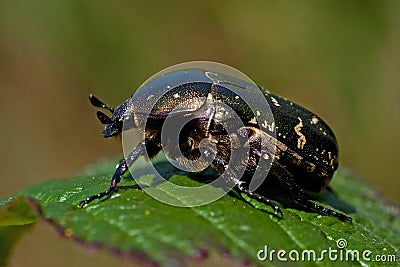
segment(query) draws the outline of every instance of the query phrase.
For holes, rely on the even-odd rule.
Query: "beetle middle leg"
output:
[[[271,200],[264,196],[254,192],[250,191],[247,187],[243,186],[244,183],[239,181],[238,182],[236,186],[237,187],[239,191],[244,193],[249,197],[256,200],[261,203],[263,203],[273,208],[274,210],[274,214],[278,216],[278,212],[282,217],[283,215],[283,214],[281,210],[277,204]]]
[[[352,218],[344,214],[325,207],[316,203],[312,202],[307,194],[296,182],[291,174],[281,165],[277,162],[271,167],[271,175],[278,181],[279,185],[289,191],[291,195],[294,202],[322,214],[335,217],[343,221],[352,222]]]
[[[264,196],[249,190],[247,186],[245,186],[246,182],[242,181],[239,181],[241,180],[235,177],[238,176],[231,172],[227,166],[227,165],[224,160],[217,156],[215,158],[213,163],[218,166],[219,164],[220,170],[225,170],[228,172],[227,175],[228,178],[226,182],[229,184],[233,183],[238,190],[242,193],[246,194],[249,198],[254,199],[261,203],[263,203],[273,208],[274,212],[275,215],[279,214],[283,216],[283,214],[281,210],[277,204],[268,198]]]
[[[88,197],[79,203],[79,204],[81,208],[85,206],[91,202],[97,199],[100,199],[111,194],[116,189],[117,185],[120,181],[122,176],[127,172],[129,168],[143,153],[145,145],[145,141],[141,141],[129,155],[125,158],[121,160],[117,168],[112,177],[110,187],[106,190],[95,195]]]

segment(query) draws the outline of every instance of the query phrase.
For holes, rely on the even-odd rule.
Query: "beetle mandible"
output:
[[[261,88],[263,100],[267,102],[273,117],[272,121],[258,123],[263,114],[253,110],[236,94],[228,88],[233,82],[216,82],[210,78],[210,73],[218,76],[219,72],[210,72],[201,68],[190,68],[171,72],[154,79],[152,85],[142,87],[130,98],[116,108],[105,104],[93,95],[88,96],[92,105],[109,111],[113,116],[109,116],[98,110],[97,116],[101,123],[106,125],[102,133],[104,137],[120,136],[124,130],[124,121],[129,118],[134,120],[132,127],[143,127],[144,139],[125,157],[121,160],[111,179],[111,184],[108,189],[95,195],[88,197],[80,203],[81,208],[96,199],[110,195],[116,188],[122,177],[139,157],[143,155],[149,160],[161,151],[166,150],[161,141],[161,135],[163,124],[168,116],[191,116],[191,120],[179,133],[179,143],[177,149],[185,157],[189,159],[200,158],[200,142],[205,139],[211,140],[213,153],[210,167],[218,173],[228,172],[226,180],[237,190],[256,200],[273,208],[275,214],[282,213],[278,205],[267,197],[262,189],[271,184],[285,190],[286,194],[295,202],[305,207],[325,215],[333,216],[343,221],[353,221],[349,216],[312,202],[307,192],[321,192],[326,188],[338,166],[338,145],[334,133],[320,117],[301,106]],[[239,116],[241,125],[236,128],[234,122],[227,120],[235,130],[233,134],[228,134],[221,123],[224,114],[217,107],[219,102],[233,109]],[[267,159],[269,172],[259,189],[254,191],[249,188],[249,180],[258,168],[261,159]],[[244,165],[244,173],[238,174],[234,168],[228,167],[232,150],[238,151],[245,146],[250,151],[238,160]],[[161,89],[157,86],[159,81],[174,84],[163,93],[161,98],[149,109],[147,100]],[[201,97],[213,101],[187,102],[185,109],[175,112],[174,110],[178,105],[197,97]],[[144,122],[141,117],[145,110],[149,110]],[[245,85],[247,81],[231,79]],[[168,151],[170,155],[174,156],[174,151]],[[221,77],[231,77],[223,73]],[[274,142],[274,146],[270,146],[269,142]]]

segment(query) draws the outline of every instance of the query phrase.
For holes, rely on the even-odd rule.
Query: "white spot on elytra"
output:
[[[307,171],[309,172],[313,172],[315,169],[316,165],[312,163],[309,163],[308,167],[307,165]]]
[[[294,127],[295,133],[299,136],[298,141],[297,147],[300,149],[303,149],[305,144],[306,144],[306,138],[304,134],[302,132],[301,134],[301,129],[303,126],[302,120],[299,116],[298,118],[300,122]]]
[[[278,101],[273,97],[271,97],[271,99],[275,106],[279,107],[280,105]]]
[[[319,119],[317,117],[313,116],[310,121],[312,125],[313,124],[317,124],[319,121]]]
[[[177,93],[176,93],[172,96],[175,98],[179,98],[181,96]]]
[[[267,122],[265,119],[264,121],[261,125],[263,126],[261,127],[267,128]]]
[[[252,124],[257,124],[257,121],[255,117],[254,117],[248,122]]]
[[[267,124],[269,123],[265,120],[264,121],[261,125],[263,127],[267,129],[271,132],[274,132],[277,127],[275,129],[275,124],[273,121],[271,124]]]

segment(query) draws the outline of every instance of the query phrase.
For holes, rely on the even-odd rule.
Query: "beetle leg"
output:
[[[228,166],[224,160],[221,157],[215,156],[213,163],[214,163],[218,171],[219,170],[221,173],[225,171],[229,172],[226,174],[227,180],[228,185],[233,183],[240,192],[244,193],[249,197],[256,200],[261,203],[263,203],[273,208],[275,216],[279,213],[282,217],[284,215],[283,214],[281,210],[277,204],[271,200],[264,196],[249,190],[248,188],[244,186],[245,182],[240,180],[240,179],[235,178],[238,177],[227,168]]]
[[[278,205],[266,197],[259,194],[251,191],[246,187],[244,186],[245,182],[239,180],[239,179],[235,178],[235,175],[230,172],[227,176],[229,181],[225,181],[228,183],[234,183],[236,187],[240,192],[244,193],[249,197],[256,200],[261,203],[263,203],[273,208],[274,209],[274,213],[276,216],[279,212],[283,217],[283,214]],[[226,164],[225,161],[218,157],[216,157],[215,156],[214,163],[223,167],[223,169],[229,172],[229,169],[226,168]]]
[[[88,197],[79,203],[80,207],[82,208],[94,200],[103,198],[104,197],[111,194],[116,188],[118,183],[119,183],[123,174],[127,172],[130,166],[136,161],[138,157],[142,155],[144,150],[145,145],[145,141],[141,141],[136,147],[126,158],[121,160],[117,168],[112,177],[111,182],[110,188],[106,190],[95,195]]]
[[[282,165],[276,162],[271,169],[272,174],[278,178],[280,185],[289,190],[291,193],[293,201],[312,210],[316,211],[322,214],[332,216],[344,221],[352,222],[352,218],[344,214],[322,206],[318,204],[311,201],[310,198],[302,188],[294,181],[293,177]]]
[[[239,191],[244,193],[249,197],[256,200],[261,203],[263,203],[273,208],[274,210],[274,214],[278,216],[278,212],[282,217],[284,215],[278,205],[266,197],[262,195],[252,192],[247,188],[243,186],[244,183],[239,181],[239,182],[236,186],[239,190]]]
[[[344,214],[325,207],[313,202],[307,197],[303,191],[304,194],[300,193],[294,198],[295,202],[296,202],[311,209],[319,212],[326,215],[335,217],[343,221],[352,222],[352,218]]]

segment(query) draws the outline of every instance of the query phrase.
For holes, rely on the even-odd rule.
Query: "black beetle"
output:
[[[94,200],[109,195],[114,191],[122,176],[137,159],[147,151],[146,158],[152,158],[164,149],[161,140],[161,131],[167,116],[191,116],[190,122],[179,132],[179,144],[177,148],[187,159],[195,159],[200,156],[199,145],[202,140],[207,139],[212,140],[214,153],[210,166],[219,173],[229,171],[229,182],[233,183],[236,189],[253,199],[271,206],[276,214],[281,213],[279,207],[266,196],[262,188],[269,184],[277,185],[297,203],[320,213],[336,217],[343,221],[352,222],[351,218],[346,215],[312,202],[306,191],[321,192],[326,188],[338,166],[338,145],[333,132],[323,120],[310,111],[290,101],[265,90],[261,91],[264,99],[268,104],[274,118],[272,122],[265,119],[265,115],[253,109],[228,87],[237,82],[239,88],[246,87],[247,81],[232,79],[228,82],[215,82],[209,74],[219,74],[199,69],[186,69],[172,72],[157,78],[142,87],[130,98],[115,109],[107,105],[91,94],[89,98],[93,106],[105,109],[112,113],[111,118],[98,110],[97,116],[101,123],[106,125],[102,135],[105,137],[120,136],[124,130],[124,122],[129,117],[133,122],[132,128],[142,125],[145,137],[128,156],[121,160],[111,180],[111,186],[105,191],[87,198],[80,203],[82,207]],[[234,126],[236,143],[231,140],[232,135],[228,134],[217,118],[224,117],[223,113],[215,107],[219,102],[232,108],[240,118],[241,126]],[[267,178],[256,192],[249,190],[249,178],[255,171],[261,158],[269,159],[269,172]],[[227,168],[232,148],[237,150],[243,147],[249,148],[249,153],[239,160],[245,165],[244,175],[240,178],[234,168]],[[148,101],[153,95],[160,91],[162,96],[150,108]],[[189,100],[200,98],[211,100],[201,102]],[[172,111],[185,102],[184,109]],[[272,139],[276,145],[272,148],[267,145]],[[252,99],[250,105],[257,104],[257,99]],[[146,121],[142,121],[142,115],[146,113]],[[174,152],[169,151],[171,156]]]

